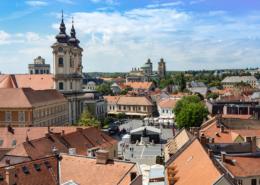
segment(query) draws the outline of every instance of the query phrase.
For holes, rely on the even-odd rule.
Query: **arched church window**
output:
[[[58,65],[59,67],[63,67],[64,65],[63,58],[61,56],[58,60]]]
[[[59,82],[59,90],[63,90],[64,89],[64,85],[63,82]]]
[[[58,52],[63,52],[63,48],[61,47],[59,47],[58,50]]]

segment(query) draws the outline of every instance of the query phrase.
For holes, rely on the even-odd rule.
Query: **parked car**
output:
[[[111,136],[112,135],[119,133],[119,127],[116,125],[111,126],[108,130],[108,132]]]

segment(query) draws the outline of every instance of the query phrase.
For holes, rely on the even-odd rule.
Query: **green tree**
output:
[[[123,91],[122,90],[120,94],[122,95],[126,95],[129,91],[133,90],[133,88],[129,86],[127,86]]]
[[[207,95],[207,99],[213,99],[214,100],[218,98],[220,96],[218,94],[214,93],[210,93]]]
[[[80,119],[78,125],[83,126],[87,126],[100,127],[101,124],[99,120],[98,120],[92,115],[91,114],[88,110],[86,110],[81,114]]]
[[[208,113],[208,111],[203,104],[198,96],[188,96],[183,98],[181,99],[183,100],[178,101],[174,110],[174,111],[176,118],[176,122],[178,127],[181,128],[186,127],[184,128],[195,127],[199,127],[207,117]]]
[[[187,96],[183,97],[180,101],[177,102],[175,107],[174,110],[175,115],[178,115],[184,106],[190,103],[198,103],[202,100],[196,95],[191,95],[193,96]]]
[[[113,93],[111,89],[111,84],[107,83],[104,83],[102,84],[97,87],[97,91],[104,95],[112,95]]]
[[[179,86],[179,89],[182,93],[186,88],[186,82],[185,78],[184,73],[179,73],[181,74],[177,74],[175,77],[176,84]]]
[[[117,116],[117,119],[125,119],[126,118],[126,114],[124,113],[121,113],[117,114],[116,118]]]

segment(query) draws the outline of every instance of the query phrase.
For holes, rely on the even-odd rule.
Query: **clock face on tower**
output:
[[[58,52],[63,52],[63,48],[61,47],[59,47],[58,50]]]

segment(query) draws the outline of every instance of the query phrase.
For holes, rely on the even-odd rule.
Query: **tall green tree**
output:
[[[185,105],[189,104],[190,103],[198,103],[202,100],[196,95],[191,95],[193,96],[187,96],[183,97],[180,101],[177,102],[175,107],[174,110],[175,115],[178,115]]]
[[[186,88],[186,82],[185,78],[184,73],[179,73],[181,74],[177,74],[175,77],[176,84],[179,85],[179,89],[182,93]]]
[[[182,98],[182,100],[178,101],[174,110],[174,114],[175,112],[177,126],[180,128],[199,127],[207,117],[208,113],[208,111],[198,96],[189,96]]]

